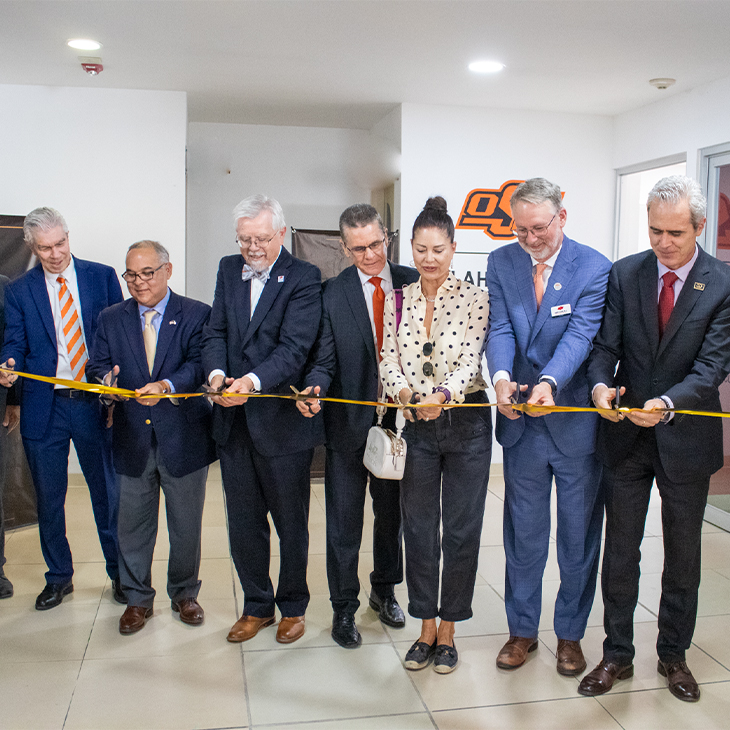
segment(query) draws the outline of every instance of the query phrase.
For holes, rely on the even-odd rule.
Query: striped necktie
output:
[[[80,321],[76,307],[69,289],[63,276],[58,276],[56,281],[60,284],[59,297],[63,331],[72,374],[75,381],[86,382],[85,374],[85,368],[88,358]]]

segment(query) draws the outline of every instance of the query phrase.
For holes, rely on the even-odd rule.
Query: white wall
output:
[[[174,266],[172,286],[183,292],[185,280],[185,147],[187,120],[186,93],[172,92],[0,85],[0,158],[3,168],[0,177],[0,197],[3,214],[24,215],[36,207],[46,205],[59,209],[68,222],[72,252],[81,258],[104,262],[123,272],[126,247],[144,237],[158,240],[169,249]]]
[[[508,180],[545,177],[558,184],[565,193],[564,202],[568,212],[565,234],[578,241],[594,247],[610,257],[613,238],[614,193],[615,177],[611,162],[612,119],[601,116],[404,104],[402,111],[401,227],[403,231],[400,261],[407,262],[411,259],[409,239],[412,224],[429,196],[438,195],[445,197],[455,220],[469,191],[477,188],[496,189]],[[457,251],[490,251],[503,244],[490,238],[480,231],[457,230]],[[459,255],[455,259],[458,272]]]
[[[730,141],[730,77],[663,99],[653,104],[620,115],[615,118],[615,137],[613,147],[612,166],[618,168],[671,155],[682,153],[687,153],[687,175],[698,179],[699,171],[698,151],[702,148]]]
[[[277,199],[282,205],[288,227],[337,230],[340,213],[353,203],[370,201],[370,191],[394,180],[392,144],[386,139],[363,130],[204,123],[190,123],[188,134],[188,295],[205,301],[212,302],[218,263],[222,256],[237,252],[231,212],[235,205],[247,195],[263,193]],[[284,245],[291,246],[288,233]]]

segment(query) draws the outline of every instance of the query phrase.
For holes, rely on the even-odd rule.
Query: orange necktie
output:
[[[533,278],[534,282],[537,307],[539,310],[544,294],[544,283],[543,274],[548,265],[543,263],[538,263],[535,267],[535,274]]]
[[[372,298],[374,322],[378,349],[378,360],[380,360],[380,352],[382,348],[383,340],[383,321],[385,294],[381,286],[381,277],[373,277],[368,280],[374,287],[373,298]]]
[[[59,297],[62,320],[62,326],[74,381],[85,381],[85,368],[88,358],[80,324],[78,313],[64,277],[58,276],[56,281],[60,284]]]

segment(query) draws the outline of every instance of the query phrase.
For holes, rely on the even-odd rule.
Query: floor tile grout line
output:
[[[106,584],[106,579],[101,591],[94,616],[89,632],[85,648],[80,662],[79,667],[71,694],[66,712],[61,726],[61,730],[65,728],[75,694],[81,671],[82,671],[90,643],[91,636],[95,626],[96,621],[99,615],[99,611],[103,597]]]

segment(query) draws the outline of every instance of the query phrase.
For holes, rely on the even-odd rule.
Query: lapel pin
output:
[[[700,291],[704,291],[705,287],[705,283],[695,282],[694,285],[694,289]]]
[[[562,288],[562,287],[561,283],[557,282],[554,284],[554,288],[556,291],[560,291]]]
[[[279,284],[280,283],[283,283],[285,279],[284,275],[279,275],[277,280]]]
[[[175,325],[177,324],[175,320],[170,320],[169,323],[169,325]]]

